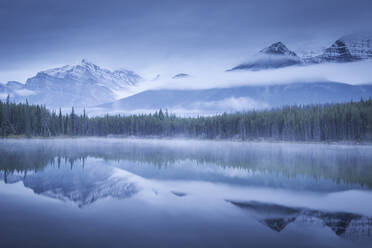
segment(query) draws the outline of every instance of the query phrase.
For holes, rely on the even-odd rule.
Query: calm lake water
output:
[[[315,144],[253,143],[176,140],[105,139],[92,138],[90,139],[0,140],[0,247],[318,247],[372,247],[372,146],[362,146]]]

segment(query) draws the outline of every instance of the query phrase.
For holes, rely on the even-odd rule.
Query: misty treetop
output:
[[[145,114],[122,116],[124,115],[107,115],[103,117],[89,117],[84,113],[80,115],[75,114],[73,107],[70,114],[62,114],[60,109],[58,113],[49,110],[43,105],[32,105],[20,103],[10,103],[9,99],[4,102],[0,101],[0,133],[2,137],[17,135],[24,135],[28,137],[37,136],[58,136],[62,135],[73,136],[100,136],[115,135],[144,137],[148,136],[171,137],[186,137],[210,139],[233,139],[250,140],[263,139],[293,141],[372,141],[372,99],[354,102],[334,104],[287,106],[271,110],[242,112],[243,113],[224,114],[208,117],[201,116],[197,117],[177,117],[161,110],[152,114]]]

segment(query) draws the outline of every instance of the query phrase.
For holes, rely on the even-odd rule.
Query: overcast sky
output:
[[[372,27],[372,0],[314,0],[310,1],[292,0],[180,0],[91,0],[87,1],[77,0],[0,0],[0,82],[11,80],[24,81],[38,71],[62,65],[78,63],[83,57],[103,67],[114,69],[123,68],[132,69],[145,76],[154,76],[159,73],[175,73],[182,72],[191,73],[194,68],[214,67],[226,69],[248,58],[251,54],[276,41],[282,41],[291,49],[297,50],[306,49],[318,49],[329,45],[337,38],[346,34],[367,30]]]

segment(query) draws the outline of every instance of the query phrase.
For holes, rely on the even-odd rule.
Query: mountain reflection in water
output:
[[[330,212],[301,208],[290,207],[274,204],[251,201],[252,202],[242,202],[230,200],[226,200],[234,205],[243,209],[251,210],[254,213],[258,215],[259,221],[270,228],[275,231],[280,232],[291,223],[296,222],[303,224],[310,224],[319,222],[323,225],[328,226],[337,235],[349,239],[356,239],[361,238],[368,239],[372,239],[372,217],[368,217],[357,214],[341,212]]]
[[[181,140],[100,139],[62,139],[0,140],[0,192],[13,193],[12,188],[4,188],[3,185],[21,185],[26,189],[31,189],[34,195],[51,199],[61,204],[68,203],[86,213],[93,209],[103,216],[119,216],[119,209],[107,213],[105,209],[118,204],[120,211],[131,212],[130,206],[144,215],[150,211],[146,206],[175,216],[175,223],[189,221],[191,217],[184,219],[184,215],[199,215],[200,220],[195,220],[195,224],[201,227],[206,223],[213,223],[211,230],[217,231],[229,224],[236,227],[252,228],[252,235],[272,236],[264,230],[258,229],[255,225],[268,227],[284,237],[276,242],[286,244],[288,235],[299,235],[290,227],[304,227],[319,231],[323,228],[331,230],[338,239],[363,247],[365,243],[359,244],[359,240],[366,240],[367,244],[371,244],[372,220],[372,211],[369,207],[372,203],[372,146],[362,146],[313,144],[219,142]],[[245,247],[249,241],[244,238],[239,241],[234,238],[229,244]],[[191,226],[189,231],[183,223],[185,235],[195,235],[195,227]],[[207,237],[203,237],[214,246],[222,246],[218,238],[214,242]],[[165,234],[160,229],[148,223],[142,225]],[[146,223],[145,217],[137,216],[136,223]],[[225,233],[229,236],[239,235],[240,231]],[[125,225],[115,218],[113,225]],[[334,243],[335,248],[342,244],[347,247],[350,243]],[[332,240],[330,234],[321,234]],[[24,204],[22,198],[18,206]],[[95,213],[94,218],[101,219]],[[99,206],[107,206],[101,210]],[[264,242],[260,240],[256,245]]]

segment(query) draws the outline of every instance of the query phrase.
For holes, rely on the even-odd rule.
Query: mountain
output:
[[[361,97],[365,99],[372,97],[372,85],[351,85],[342,83],[328,82],[316,82],[312,83],[298,83],[275,85],[256,85],[226,88],[217,88],[197,90],[179,90],[169,89],[144,91],[108,104],[98,106],[108,111],[111,110],[148,110],[168,109],[172,110],[181,109],[186,109],[190,111],[214,112],[233,111],[241,111],[255,109],[263,109],[273,107],[279,107],[284,105],[303,104],[329,103],[346,102],[352,100],[360,100]]]
[[[281,42],[277,42],[262,50],[252,58],[251,62],[241,64],[227,71],[244,70],[252,70],[254,71],[268,69],[273,69],[302,64],[302,61],[300,57],[298,57],[296,53],[290,50]]]
[[[358,33],[344,36],[338,39],[332,44],[324,50],[322,54],[314,56],[299,57],[296,53],[288,49],[283,43],[279,42],[275,43],[268,47],[262,50],[252,58],[250,62],[241,64],[227,71],[244,70],[252,70],[252,71],[268,69],[273,69],[297,65],[307,65],[325,63],[338,63],[351,62],[368,59],[372,59],[372,34],[364,33]]]
[[[11,93],[9,92],[10,90],[5,84],[1,83],[0,84],[0,100],[2,100],[6,99],[7,95]]]
[[[315,57],[309,58],[304,62],[308,64],[316,63],[337,62],[351,62],[359,60],[360,59],[354,56],[353,56],[349,50],[348,46],[341,40],[337,40],[320,55]]]
[[[363,33],[359,33],[359,34],[348,35],[341,38],[340,40],[345,43],[353,57],[355,57],[361,59],[367,59],[372,58],[372,34]]]
[[[4,84],[0,83],[0,100],[5,100],[9,94],[9,96],[13,96],[21,94],[25,94],[27,92],[24,90],[24,86],[22,83],[15,81],[10,81],[6,84]]]
[[[135,175],[120,169],[109,169],[107,172],[99,168],[95,168],[83,172],[67,168],[63,168],[56,171],[55,169],[48,169],[42,172],[22,178],[24,186],[32,189],[35,193],[47,196],[48,197],[74,203],[81,207],[94,203],[98,200],[106,198],[123,199],[129,198],[138,193],[141,189],[139,183],[140,179]]]
[[[28,79],[24,85],[14,82],[10,82],[5,86],[6,90],[14,101],[24,101],[27,99],[29,103],[38,104],[44,104],[50,107],[58,108],[59,107],[72,107],[70,106],[80,107],[91,106],[108,102],[114,101],[122,96],[131,92],[131,88],[143,79],[137,74],[131,71],[125,70],[119,70],[111,71],[100,67],[83,59],[80,64],[74,65],[69,65],[39,72],[35,76]]]
[[[323,54],[310,58],[305,61],[307,63],[315,63],[338,62],[351,62],[366,59],[372,58],[372,35],[364,34],[354,34],[350,35],[344,36],[334,42],[331,46],[326,49]]]
[[[13,90],[17,90],[22,89],[24,85],[21,83],[17,81],[7,81],[9,82],[5,85],[10,89]]]
[[[226,201],[237,207],[250,211],[255,214],[258,219],[258,221],[274,231],[279,232],[283,231],[289,224],[296,223],[299,227],[307,225],[321,224],[323,226],[331,229],[336,235],[345,239],[353,239],[351,240],[362,239],[371,240],[372,238],[371,232],[372,228],[372,218],[368,216],[363,216],[358,214],[343,212],[332,212],[294,207],[289,207],[275,204],[252,201],[249,202],[233,201],[228,200]]]
[[[104,198],[125,199],[129,198],[133,196],[143,189],[145,179],[121,169],[109,167],[104,167],[97,165],[87,165],[87,169],[83,170],[79,170],[63,165],[59,168],[48,167],[41,171],[33,173],[23,174],[13,174],[5,175],[0,170],[0,179],[10,184],[20,182],[26,187],[31,189],[34,193],[66,202],[71,202],[75,204],[79,207],[84,207]]]
[[[180,73],[175,75],[171,78],[175,79],[179,79],[186,78],[190,77],[190,75],[185,73]]]

